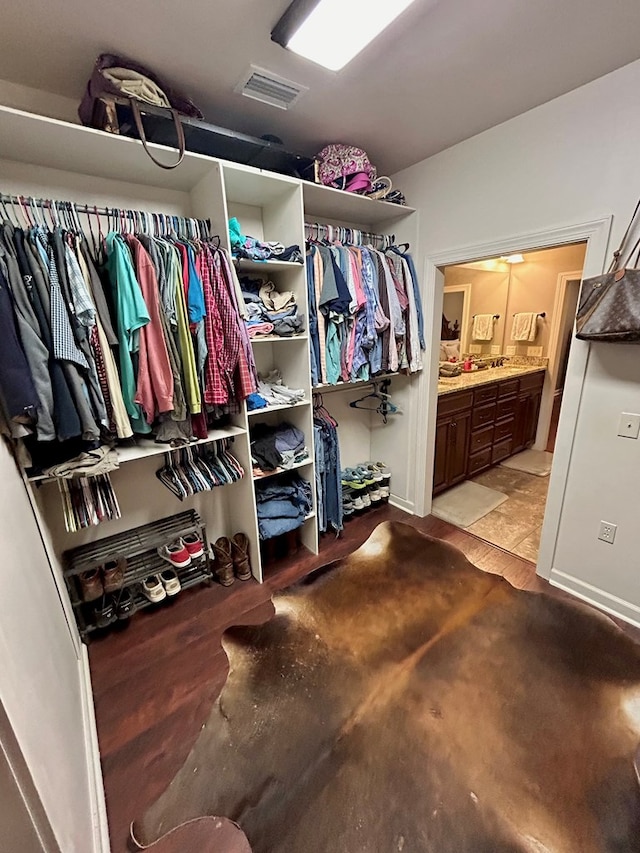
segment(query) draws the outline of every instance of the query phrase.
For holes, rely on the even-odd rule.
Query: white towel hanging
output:
[[[537,334],[537,313],[523,312],[514,315],[511,337],[513,341],[524,341],[531,342],[535,341]]]
[[[494,314],[476,314],[473,319],[472,338],[478,341],[490,341],[493,339],[494,327]]]

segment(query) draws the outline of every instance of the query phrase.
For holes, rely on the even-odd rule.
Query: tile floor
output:
[[[537,559],[549,481],[549,477],[541,477],[510,469],[497,466],[473,478],[473,482],[495,489],[508,495],[508,500],[491,512],[468,527],[467,531],[516,555],[535,563]]]

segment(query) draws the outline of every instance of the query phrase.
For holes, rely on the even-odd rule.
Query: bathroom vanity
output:
[[[505,367],[465,373],[457,377],[439,380],[433,491],[435,495],[531,446],[535,440],[546,369],[539,367],[523,366],[519,367]]]

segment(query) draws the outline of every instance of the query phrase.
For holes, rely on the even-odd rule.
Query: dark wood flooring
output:
[[[381,520],[401,520],[459,547],[478,568],[503,576],[518,588],[536,591],[553,589],[536,575],[533,564],[437,519],[414,517],[392,507],[381,507],[349,522],[342,537],[324,536],[319,558],[305,551],[280,561],[267,571],[265,584],[235,582],[231,588],[203,587],[181,593],[172,604],[137,614],[125,629],[94,640],[89,649],[99,739],[113,853],[126,851],[129,822],[141,817],[170,782],[184,762],[225,681],[229,667],[219,640],[224,630],[232,625],[261,623],[272,615],[271,594],[321,566],[346,555],[362,544]]]

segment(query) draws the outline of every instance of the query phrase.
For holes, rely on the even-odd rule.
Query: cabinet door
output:
[[[436,494],[446,488],[447,484],[447,465],[449,438],[450,419],[445,419],[437,421],[436,428],[433,493]]]
[[[465,479],[467,474],[470,435],[471,429],[471,412],[462,412],[455,416],[449,428],[450,432],[447,479],[448,485],[452,485]]]
[[[517,402],[513,443],[513,453],[519,452],[525,448],[528,433],[527,428],[531,403],[531,394],[527,392],[520,395]]]
[[[529,395],[527,418],[525,426],[525,433],[524,438],[526,447],[530,447],[535,441],[537,430],[541,401],[542,392],[537,390]]]

